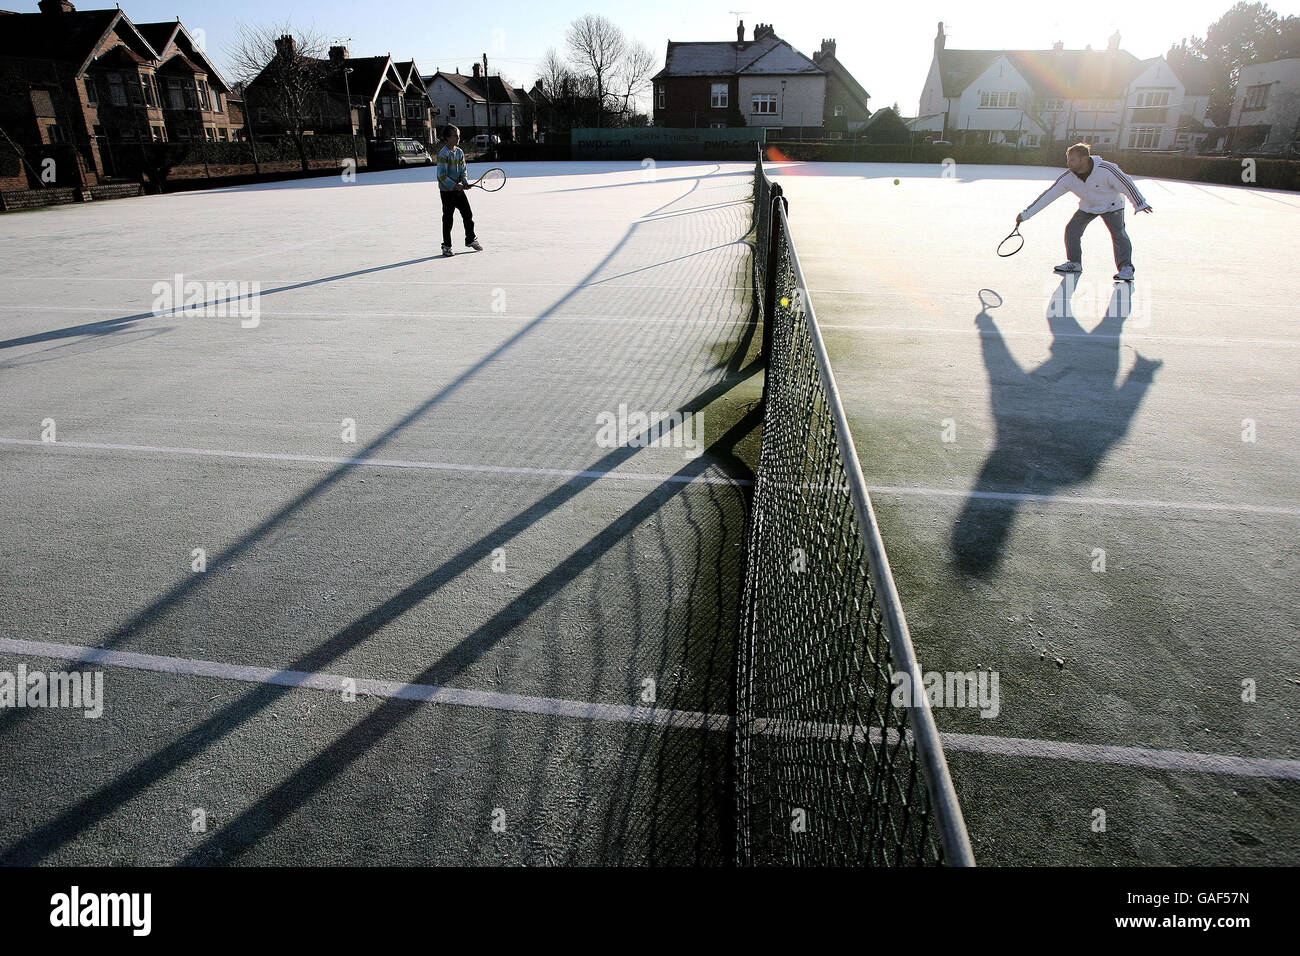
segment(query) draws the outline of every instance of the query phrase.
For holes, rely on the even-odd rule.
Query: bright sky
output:
[[[1174,41],[1200,34],[1232,5],[1232,0],[1076,0],[1069,2],[1034,0],[918,0],[897,4],[871,4],[856,0],[668,0],[502,0],[437,4],[422,0],[383,0],[371,4],[348,0],[122,0],[123,9],[135,22],[181,19],[192,32],[203,29],[208,49],[218,68],[228,72],[227,50],[241,23],[277,23],[287,19],[300,27],[314,28],[327,38],[348,37],[353,55],[391,54],[400,59],[414,58],[423,72],[458,68],[467,73],[475,59],[487,52],[492,73],[499,70],[518,85],[531,85],[538,62],[550,45],[563,53],[565,29],[574,18],[588,12],[603,14],[653,50],[661,67],[667,41],[734,40],[738,9],[749,40],[756,22],[772,23],[778,35],[810,57],[824,37],[837,39],[837,55],[871,95],[872,110],[898,102],[904,115],[914,115],[931,58],[936,22],[944,20],[950,49],[1047,48],[1058,39],[1068,48],[1104,49],[1109,35],[1119,29],[1123,47],[1140,58],[1162,55]],[[8,9],[35,10],[35,0],[2,0]],[[107,7],[105,0],[75,0],[80,10]],[[1300,12],[1286,1],[1269,5],[1283,15]]]

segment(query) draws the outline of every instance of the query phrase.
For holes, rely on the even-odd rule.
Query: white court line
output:
[[[373,458],[352,458],[148,445],[68,441],[44,442],[40,440],[0,436],[0,445],[57,447],[96,451],[117,451],[236,459],[430,470],[463,473],[501,474],[555,478],[589,478],[632,482],[704,484],[743,487],[752,486],[752,480],[700,475],[696,477],[629,472],[518,467]],[[1300,507],[1106,497],[1007,493],[897,486],[867,486],[868,493],[907,496],[968,498],[1067,505],[1094,505],[1125,508],[1179,510],[1199,512],[1300,516]]]
[[[868,332],[900,332],[924,334],[969,336],[973,334],[996,336],[1019,336],[1087,340],[1096,342],[1103,341],[1134,341],[1171,342],[1213,345],[1260,345],[1290,347],[1300,347],[1300,340],[1258,339],[1215,337],[1153,335],[1127,332],[1121,335],[1099,335],[1092,333],[1055,333],[1049,330],[1020,330],[1000,329],[995,332],[971,328],[928,327],[905,325],[872,325],[819,323],[819,328]]]
[[[465,473],[499,474],[554,478],[588,478],[631,482],[701,484],[736,486],[749,486],[751,480],[709,476],[654,475],[649,473],[500,466],[374,458],[353,458],[162,446],[67,441],[45,442],[38,439],[26,439],[0,436],[0,445],[63,447],[83,450],[135,452],[250,460],[426,470]]]
[[[438,320],[530,322],[538,320],[541,316],[517,312],[479,314],[467,313],[374,311],[343,308],[333,311],[294,311],[259,308],[258,317],[289,317],[342,319],[351,317],[410,318]],[[676,324],[722,326],[757,326],[757,321],[696,318],[684,316],[663,317],[628,315],[576,315],[554,314],[546,317],[546,322],[577,323],[589,322],[596,323]],[[112,315],[131,314],[131,307],[30,306],[0,305],[0,311],[108,314]],[[198,314],[188,315],[182,307],[157,313],[138,313],[147,318],[183,318],[208,319],[200,310],[221,307],[222,302],[196,304]],[[235,319],[241,316],[232,313],[228,318]],[[89,331],[81,334],[94,335],[99,334]],[[31,333],[38,337],[46,333]]]
[[[1213,502],[1179,501],[1080,496],[985,492],[981,491],[892,486],[867,486],[870,494],[910,495],[932,497],[973,498],[1014,502],[1036,502],[1069,505],[1095,505],[1124,508],[1181,510],[1194,512],[1239,513],[1269,515],[1300,516],[1300,507],[1241,504],[1225,504]]]
[[[161,279],[156,275],[145,277],[100,276],[17,276],[1,275],[6,281],[73,282],[122,282],[151,284]],[[511,279],[510,288],[527,287],[564,288],[585,288],[587,284],[576,284],[572,282],[530,282]],[[314,280],[310,277],[300,277],[293,278],[261,278],[257,280],[265,284],[290,285]],[[681,291],[683,286],[678,284],[650,284],[624,285],[622,289],[659,289]],[[729,290],[749,290],[750,286],[721,285],[715,286],[691,285],[690,290],[724,291]],[[357,284],[393,285],[393,280],[350,278],[329,280],[332,282],[344,281]],[[446,280],[440,281],[417,280],[402,278],[401,286],[447,286]],[[502,285],[500,281],[473,281],[457,279],[455,285],[460,286],[478,286],[497,287]],[[192,272],[185,274],[190,278],[198,279],[199,273]]]
[[[735,721],[727,715],[580,701],[361,678],[102,649],[58,643],[0,638],[0,653],[64,660],[153,672],[283,686],[339,694],[347,687],[360,695],[489,710],[662,727],[729,731]],[[1174,772],[1216,773],[1300,781],[1300,761],[1274,758],[1249,758],[1228,755],[949,733],[940,734],[945,749],[1023,758],[1070,760],[1076,762],[1127,765]],[[862,741],[866,736],[878,743],[882,735],[877,727],[864,736],[861,728],[804,722],[772,721],[759,718],[751,729],[759,734]],[[890,743],[897,742],[897,731],[889,731]]]

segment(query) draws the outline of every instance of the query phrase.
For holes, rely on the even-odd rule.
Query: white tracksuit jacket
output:
[[[1056,199],[1068,192],[1072,192],[1080,197],[1079,209],[1087,213],[1102,214],[1123,209],[1125,196],[1133,203],[1135,211],[1140,211],[1148,205],[1131,178],[1113,163],[1093,154],[1093,170],[1085,181],[1068,169],[1021,214],[1022,219],[1027,220],[1045,208]]]

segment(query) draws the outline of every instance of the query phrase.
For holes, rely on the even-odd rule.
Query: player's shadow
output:
[[[1023,495],[1050,495],[1089,479],[1112,449],[1125,435],[1161,363],[1139,356],[1120,382],[1121,331],[1131,309],[1131,286],[1116,285],[1102,322],[1087,333],[1072,312],[1071,300],[1076,280],[1067,276],[1052,294],[1046,316],[1053,335],[1050,358],[1034,370],[1020,367],[989,313],[1002,302],[993,290],[980,290],[982,309],[976,317],[996,425],[996,445],[985,462],[951,534],[951,547],[959,567],[968,574],[984,577],[997,571]]]

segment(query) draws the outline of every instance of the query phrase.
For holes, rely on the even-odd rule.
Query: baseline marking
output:
[[[950,733],[940,734],[945,748],[1003,756],[1135,766],[1163,771],[1213,773],[1300,781],[1300,760],[1242,757],[1229,755]],[[729,732],[735,721],[727,715],[590,702],[420,684],[353,678],[357,694],[488,710],[663,727]],[[337,693],[344,691],[345,676],[111,650],[49,642],[0,638],[0,652],[186,676],[195,676]],[[758,719],[752,728],[756,733],[863,739],[860,728]],[[869,736],[878,741],[882,732],[873,728]]]
[[[338,457],[128,444],[65,441],[45,442],[38,439],[28,439],[0,436],[0,445],[63,447],[82,450],[135,452],[235,459],[412,469],[467,473],[499,474],[557,478],[590,478],[657,483],[670,482],[688,484],[695,483],[738,486],[752,485],[752,480],[705,476],[658,475],[647,473],[483,465],[392,459]]]

